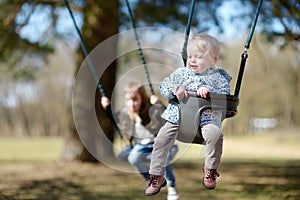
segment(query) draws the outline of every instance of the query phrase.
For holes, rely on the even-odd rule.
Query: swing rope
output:
[[[256,25],[260,11],[262,4],[263,0],[260,0],[257,6],[254,19],[253,19],[248,37],[245,44],[245,48],[244,51],[241,56],[241,60],[240,67],[236,84],[235,89],[234,96],[238,98],[242,81],[243,76],[245,68],[246,61],[248,57],[248,53],[247,52],[250,47],[251,40],[253,36]]]
[[[135,21],[134,20],[132,10],[130,5],[128,1],[129,0],[125,0],[126,4],[129,14],[129,16],[132,27],[134,31],[136,42],[137,42],[138,50],[140,58],[142,61],[147,80],[148,80],[148,84],[150,88],[152,95],[156,94],[154,92],[154,91],[150,78],[150,74],[148,70],[144,55],[142,50],[140,42],[136,29]]]
[[[104,90],[102,84],[98,82],[99,78],[96,71],[93,63],[90,58],[87,48],[82,35],[76,22],[72,10],[71,12],[70,6],[68,0],[64,0],[66,6],[72,19],[74,26],[78,35],[80,39],[80,43],[84,54],[87,60],[89,68],[92,73],[94,79],[97,84],[97,86],[102,97],[103,96],[107,96]]]
[[[189,14],[188,21],[185,33],[185,39],[181,54],[182,54],[182,58],[184,63],[184,66],[186,66],[187,56],[187,46],[190,32],[192,21],[194,10],[195,4],[195,0],[193,0],[191,4],[190,12]]]
[[[68,10],[72,20],[77,33],[80,39],[80,43],[84,54],[87,60],[89,68],[97,85],[97,87],[101,95],[101,96],[106,97],[108,97],[107,96],[102,85],[99,81],[100,79],[96,71],[96,69],[91,59],[90,58],[86,44],[80,31],[77,24],[72,11],[69,4],[68,0],[64,0],[66,6]],[[120,130],[115,120],[114,119],[111,107],[110,105],[106,110],[107,110],[108,117],[109,117],[114,126],[115,130],[116,130],[119,137],[122,138],[122,135]]]

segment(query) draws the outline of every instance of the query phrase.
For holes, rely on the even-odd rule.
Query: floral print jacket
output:
[[[230,87],[229,83],[232,79],[230,75],[223,69],[216,66],[213,66],[201,74],[195,73],[191,71],[186,67],[182,67],[177,69],[162,81],[160,85],[160,92],[162,96],[169,100],[175,97],[176,91],[179,86],[183,86],[187,91],[191,91],[196,92],[199,87],[204,86],[208,88],[209,92],[217,93],[222,94],[230,94]],[[216,125],[221,129],[222,111],[217,111],[207,110],[202,113],[200,122],[199,126],[203,126],[211,123]],[[166,109],[162,115],[163,118],[170,122],[174,124],[179,124],[179,111],[177,105],[169,104]]]

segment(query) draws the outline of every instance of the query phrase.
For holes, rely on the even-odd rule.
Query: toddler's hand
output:
[[[177,89],[176,94],[176,96],[179,101],[183,99],[188,97],[188,93],[184,87],[183,86],[179,86]]]
[[[101,104],[104,109],[108,109],[107,108],[110,104],[111,103],[109,99],[109,98],[103,96],[102,98],[101,96]]]
[[[206,87],[200,87],[197,91],[197,95],[203,98],[206,98],[209,91]]]

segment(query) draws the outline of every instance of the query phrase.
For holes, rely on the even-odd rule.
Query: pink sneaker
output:
[[[203,185],[208,189],[214,189],[216,186],[216,180],[218,176],[219,178],[219,174],[216,169],[211,169],[205,168],[204,172]]]
[[[161,188],[166,186],[167,183],[166,182],[165,178],[163,176],[155,175],[151,175],[149,179],[149,180],[145,193],[147,196],[151,196],[156,194],[159,193]]]

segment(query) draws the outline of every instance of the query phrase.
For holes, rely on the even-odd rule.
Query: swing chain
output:
[[[259,2],[256,9],[255,16],[252,22],[249,34],[244,47],[245,47],[244,52],[243,52],[241,57],[242,57],[239,70],[238,76],[235,88],[234,96],[238,98],[240,90],[242,80],[244,72],[246,61],[248,57],[248,56],[247,52],[250,47],[251,40],[253,36],[256,25],[260,11],[262,4],[263,0],[259,0]]]
[[[184,65],[185,66],[186,66],[187,56],[187,46],[190,32],[191,26],[194,10],[195,4],[195,0],[193,0],[191,6],[189,15],[188,20],[188,21],[185,33],[185,39],[181,54],[182,56],[183,61]]]
[[[98,76],[97,72],[93,63],[91,59],[90,58],[87,47],[82,35],[76,22],[72,11],[69,4],[68,0],[64,0],[66,6],[68,10],[72,20],[77,33],[80,39],[80,43],[84,54],[87,60],[88,64],[89,67],[92,73],[94,79],[96,83],[100,93],[102,97],[107,97],[107,96],[102,85],[99,81],[100,80]],[[112,110],[110,106],[106,109],[107,114],[113,125],[117,133],[120,138],[124,138],[123,137],[119,128],[116,121],[114,119]]]
[[[134,33],[136,40],[138,48],[138,50],[140,58],[142,61],[147,80],[148,80],[148,84],[150,88],[152,96],[153,95],[155,95],[154,91],[150,78],[150,74],[148,70],[144,55],[142,50],[140,42],[136,29],[135,21],[134,20],[132,10],[130,5],[128,1],[129,0],[125,0],[126,4],[129,14],[130,21],[132,25],[132,27],[134,31]]]

